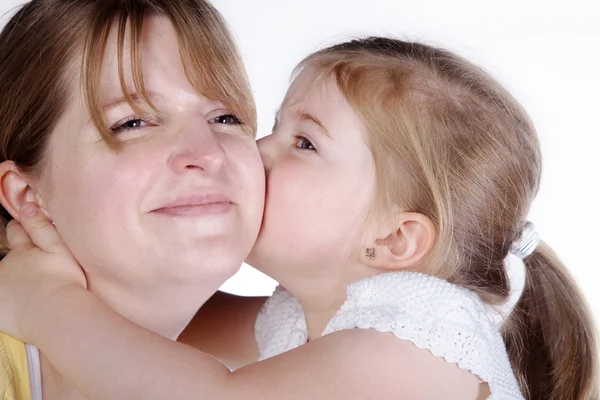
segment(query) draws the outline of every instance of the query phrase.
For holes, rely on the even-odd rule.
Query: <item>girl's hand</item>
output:
[[[30,203],[21,208],[19,218],[21,223],[14,220],[7,225],[7,235],[11,251],[0,262],[0,330],[19,339],[27,342],[35,328],[35,322],[44,311],[45,307],[53,298],[74,289],[79,290],[86,288],[85,274],[63,242],[54,226],[39,209],[37,205]]]

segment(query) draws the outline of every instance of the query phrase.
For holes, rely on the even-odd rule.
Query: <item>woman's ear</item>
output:
[[[436,234],[434,225],[430,219],[421,213],[401,212],[398,217],[395,229],[385,237],[377,239],[364,249],[363,259],[364,263],[371,267],[390,271],[408,269],[413,269],[419,265],[432,249],[435,243]]]
[[[19,211],[25,203],[35,203],[41,206],[36,194],[35,190],[31,185],[31,181],[29,177],[20,171],[13,161],[0,162],[0,202],[5,209],[14,219],[19,220]]]

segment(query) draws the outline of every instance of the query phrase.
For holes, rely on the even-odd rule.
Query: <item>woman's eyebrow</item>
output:
[[[105,111],[116,107],[124,103],[128,103],[128,102],[124,94],[113,98],[103,105],[102,108]],[[154,103],[154,102],[163,98],[163,96],[153,91],[149,90],[150,91],[146,91],[147,97],[150,101]],[[144,101],[144,97],[137,93],[133,91],[130,95],[132,99],[135,103],[139,103]]]

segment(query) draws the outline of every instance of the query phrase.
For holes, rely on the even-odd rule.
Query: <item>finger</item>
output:
[[[52,222],[44,215],[35,203],[27,203],[21,208],[19,216],[21,224],[35,246],[46,252],[53,253],[62,253],[69,254],[68,250],[64,244]]]
[[[33,246],[33,242],[22,226],[18,221],[13,219],[8,224],[6,228],[8,243],[11,250],[25,249]]]

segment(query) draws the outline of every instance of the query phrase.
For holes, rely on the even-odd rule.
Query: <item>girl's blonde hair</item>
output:
[[[488,304],[500,304],[507,300],[510,283],[503,263],[512,244],[518,237],[540,182],[541,162],[540,148],[534,127],[524,110],[510,94],[486,73],[467,61],[447,51],[425,45],[386,38],[369,38],[339,44],[310,55],[300,65],[296,73],[314,73],[317,78],[334,77],[341,92],[365,124],[370,134],[368,139],[377,167],[379,205],[422,213],[436,223],[438,238],[427,267],[432,274],[474,291]],[[537,400],[598,399],[596,337],[593,322],[583,297],[569,274],[548,246],[543,243],[526,260],[526,282],[523,294],[502,329],[511,362],[526,398]]]
[[[121,88],[132,108],[139,112],[140,105],[136,104],[126,84],[124,67],[125,39],[129,37],[131,69],[135,89],[150,109],[154,108],[146,93],[142,71],[141,35],[145,17],[156,15],[167,17],[172,23],[178,37],[182,63],[189,81],[198,92],[209,98],[219,100],[241,120],[247,133],[254,136],[256,131],[256,112],[244,68],[228,28],[217,10],[204,0],[34,0],[21,7],[3,29],[0,38],[0,163],[11,159],[25,174],[38,174],[43,166],[43,157],[48,139],[62,115],[73,92],[81,85],[92,121],[106,142],[116,151],[119,147],[106,123],[100,100],[100,77],[106,49],[112,31],[116,30],[118,59]],[[5,228],[10,215],[0,206],[0,259],[7,251]]]

